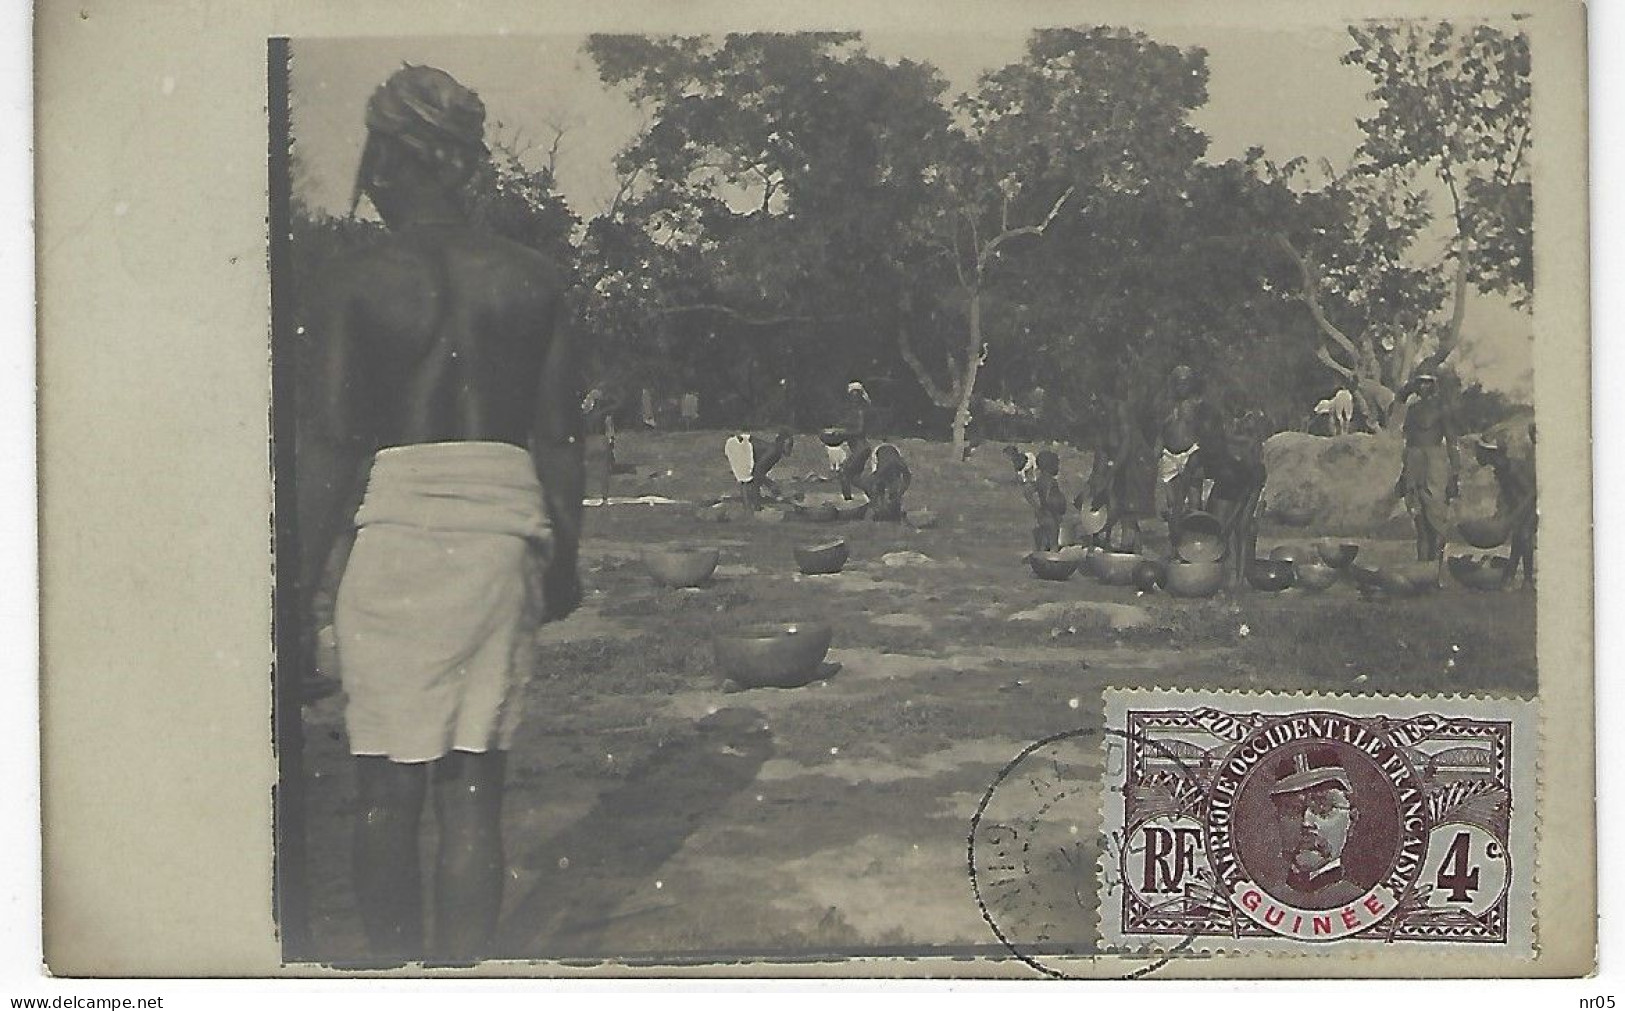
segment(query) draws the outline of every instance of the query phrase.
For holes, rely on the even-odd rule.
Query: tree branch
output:
[[[1360,351],[1353,341],[1327,318],[1319,301],[1315,275],[1308,258],[1297,250],[1284,233],[1277,232],[1274,237],[1278,246],[1288,253],[1298,267],[1303,286],[1301,298],[1306,304],[1317,327],[1357,364],[1361,358]]]
[[[1330,369],[1351,382],[1355,380],[1355,372],[1337,361],[1330,353],[1324,344],[1316,346],[1316,357]]]
[[[1468,283],[1469,263],[1467,248],[1467,240],[1464,236],[1457,257],[1457,268],[1453,284],[1454,291],[1451,316],[1435,350],[1413,369],[1412,375],[1426,371],[1433,371],[1447,359],[1459,343],[1462,326],[1464,321]]]
[[[567,131],[567,126],[548,120],[544,123],[553,133],[553,138],[548,148],[545,161],[545,168],[549,176],[556,180],[556,165],[563,137]]]
[[[902,359],[914,373],[928,396],[936,406],[944,408],[955,407],[955,400],[939,386],[926,369],[914,349],[905,320],[908,316],[909,306],[905,299],[904,311],[899,314],[899,322],[897,328],[897,345]]]
[[[1027,235],[1042,235],[1056,218],[1065,204],[1074,193],[1076,187],[1069,187],[1066,191],[1057,198],[1040,224],[1013,228],[1005,227],[1000,234],[992,238],[979,252],[977,260],[977,271],[979,275],[999,246],[1010,239]]]

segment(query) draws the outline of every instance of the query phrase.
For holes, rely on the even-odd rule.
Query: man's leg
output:
[[[453,961],[470,961],[489,956],[500,908],[505,864],[501,838],[501,808],[506,752],[477,753],[454,751],[434,764],[434,802],[441,835],[435,881],[435,958]]]
[[[361,916],[372,954],[380,957],[405,960],[421,958],[424,954],[422,897],[417,828],[426,791],[427,765],[396,763],[382,756],[356,756],[358,795],[354,833],[354,879]]]

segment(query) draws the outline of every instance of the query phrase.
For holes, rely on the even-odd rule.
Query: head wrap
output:
[[[375,90],[367,106],[366,125],[369,130],[395,137],[421,156],[433,158],[439,148],[452,144],[484,154],[489,153],[484,141],[485,106],[476,93],[442,70],[422,65],[406,64]]]

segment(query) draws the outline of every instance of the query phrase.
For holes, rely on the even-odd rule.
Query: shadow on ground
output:
[[[728,708],[697,721],[693,734],[666,743],[567,831],[534,850],[514,855],[518,865],[535,873],[530,890],[519,899],[499,928],[498,949],[501,958],[558,958],[606,954],[598,945],[606,929],[635,917],[667,909],[676,903],[658,901],[622,908],[635,893],[660,894],[648,884],[659,869],[697,829],[753,781],[774,750],[762,714],[752,709]]]

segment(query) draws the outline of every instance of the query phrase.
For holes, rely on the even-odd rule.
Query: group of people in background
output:
[[[868,503],[867,517],[879,521],[900,521],[904,516],[904,497],[912,482],[912,474],[898,446],[884,439],[873,402],[862,382],[849,382],[838,424],[822,432],[830,478],[838,483],[844,500],[853,501],[856,491],[864,494]],[[793,451],[793,434],[781,428],[772,440],[745,432],[733,434],[724,443],[724,454],[740,490],[740,498],[751,513],[762,510],[766,501],[784,498],[771,476],[772,470]]]
[[[1169,544],[1177,543],[1180,524],[1194,511],[1205,511],[1219,518],[1235,559],[1250,557],[1256,545],[1256,524],[1265,480],[1262,447],[1264,425],[1255,411],[1228,419],[1206,398],[1199,375],[1186,364],[1172,369],[1164,398],[1150,409],[1125,399],[1113,403],[1094,439],[1093,463],[1083,488],[1069,503],[1078,516],[1075,524],[1066,523],[1069,502],[1059,482],[1060,460],[1054,451],[1027,452],[1012,444],[1004,449],[1035,518],[1032,534],[1034,551],[1054,551],[1066,543],[1095,545],[1126,553],[1141,549],[1141,521],[1155,515],[1167,524]],[[1148,415],[1157,419],[1153,427],[1139,422]],[[1240,580],[1239,566],[1231,575]]]
[[[1094,442],[1094,459],[1083,489],[1070,503],[1079,521],[1068,529],[1066,497],[1059,485],[1060,460],[1053,451],[1030,452],[1012,444],[1003,449],[1034,517],[1032,539],[1034,551],[1054,551],[1069,542],[1131,552],[1140,549],[1142,519],[1155,514],[1167,525],[1169,545],[1177,544],[1181,521],[1197,510],[1219,519],[1232,585],[1244,576],[1242,565],[1256,554],[1257,526],[1267,475],[1263,447],[1268,428],[1260,412],[1246,411],[1228,417],[1206,398],[1199,374],[1182,364],[1171,371],[1163,401],[1150,412],[1126,399],[1113,402]],[[1422,371],[1397,392],[1396,400],[1406,406],[1401,429],[1404,445],[1394,496],[1403,500],[1414,523],[1417,561],[1442,563],[1451,526],[1451,506],[1459,496],[1461,465],[1458,446],[1461,437],[1447,399],[1439,395],[1437,375]],[[1532,579],[1536,531],[1534,425],[1529,425],[1527,445],[1514,448],[1506,434],[1485,433],[1473,444],[1476,463],[1491,468],[1497,487],[1496,522],[1506,529],[1510,553],[1502,578],[1509,583],[1521,569],[1526,586]],[[1345,389],[1315,408],[1330,416],[1333,431],[1348,432],[1354,398]],[[1156,417],[1155,429],[1136,421],[1149,415]]]

